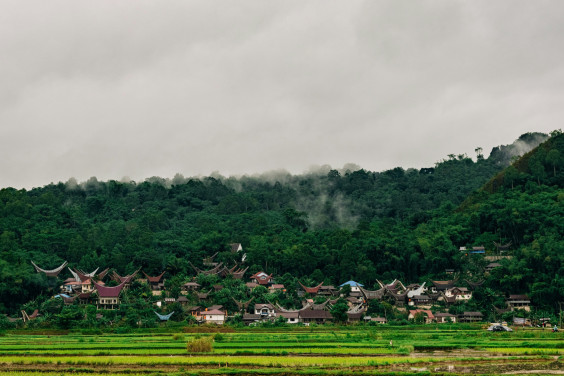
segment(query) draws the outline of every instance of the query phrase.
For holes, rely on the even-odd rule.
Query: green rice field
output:
[[[480,327],[471,328],[450,326],[395,327],[326,327],[310,328],[244,328],[229,332],[211,333],[191,333],[189,328],[178,328],[177,332],[154,331],[129,334],[107,334],[89,335],[78,333],[12,331],[0,336],[0,375],[150,375],[313,375],[332,374],[339,375],[482,374],[564,374],[564,337],[562,332],[553,333],[548,330],[521,329],[508,333],[488,332]],[[189,352],[186,347],[189,342],[203,339],[212,346],[209,352]]]

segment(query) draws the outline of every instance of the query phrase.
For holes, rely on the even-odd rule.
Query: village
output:
[[[370,314],[370,306],[381,303],[410,321],[420,323],[469,323],[486,321],[483,313],[479,311],[466,311],[456,314],[449,313],[449,307],[455,304],[471,301],[474,292],[481,287],[483,281],[462,281],[454,276],[454,270],[446,270],[455,278],[448,280],[434,280],[429,282],[405,284],[398,280],[387,283],[377,280],[376,289],[370,290],[360,282],[349,280],[337,286],[321,284],[314,286],[306,286],[299,281],[296,293],[302,307],[296,308],[283,307],[280,303],[258,298],[253,292],[259,289],[266,293],[284,297],[287,292],[285,285],[277,282],[275,275],[260,271],[246,277],[249,267],[241,267],[237,264],[228,269],[223,263],[214,262],[215,255],[203,259],[202,264],[209,269],[204,270],[190,263],[196,275],[183,283],[176,294],[166,288],[166,271],[154,277],[138,270],[129,275],[122,276],[108,268],[102,271],[95,270],[89,273],[68,267],[66,262],[52,270],[44,270],[31,261],[36,271],[50,277],[57,277],[66,267],[72,276],[65,279],[54,298],[63,300],[65,305],[78,304],[95,306],[98,311],[120,309],[123,293],[135,282],[147,286],[151,293],[150,303],[154,305],[155,313],[160,321],[168,321],[173,314],[166,308],[174,304],[181,307],[183,314],[195,322],[222,325],[237,317],[247,326],[268,322],[309,325],[335,322],[385,324],[390,320],[385,309],[383,315]],[[220,281],[205,289],[197,280],[197,276],[212,277],[218,281],[225,280],[236,281],[247,290],[247,301],[239,301],[231,296],[233,310],[213,300],[214,294],[225,290]],[[505,298],[505,307],[494,307],[497,316],[509,312],[528,312],[532,309],[529,297],[524,294],[511,294]],[[233,253],[239,253],[244,264],[245,256],[241,244],[233,242],[230,246]],[[32,320],[42,313],[37,310],[30,314],[22,310],[22,321]],[[475,254],[483,254],[483,247],[466,248],[461,246],[460,251]],[[531,321],[517,315],[512,316],[515,324],[531,325]],[[341,317],[334,317],[334,307],[341,302]],[[500,264],[492,261],[484,271],[488,273]]]

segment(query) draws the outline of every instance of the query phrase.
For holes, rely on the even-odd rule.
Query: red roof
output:
[[[430,310],[416,309],[418,310],[409,310],[409,313],[414,316],[418,313],[422,313],[426,314],[429,319],[433,319],[435,318],[433,314]]]
[[[259,284],[264,285],[268,284],[271,280],[272,278],[272,273],[271,275],[267,275],[265,272],[261,271],[256,273],[249,278],[254,279],[259,283]]]
[[[148,275],[144,272],[143,273],[146,277],[149,282],[152,283],[159,283],[165,272],[164,270],[161,274],[155,277],[152,277]]]
[[[127,282],[128,281],[123,281],[120,285],[112,287],[108,287],[97,284],[99,283],[94,283],[95,288],[97,289],[98,295],[100,297],[108,298],[111,297],[118,297],[121,291]]]
[[[323,282],[321,282],[318,286],[312,287],[307,287],[300,283],[299,283],[301,286],[307,293],[312,294],[317,294],[320,288],[323,284]]]

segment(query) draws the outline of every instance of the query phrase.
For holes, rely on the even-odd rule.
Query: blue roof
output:
[[[364,285],[354,281],[348,281],[339,286],[340,287],[342,287],[346,285],[350,285],[352,287],[363,287]]]
[[[57,294],[59,295],[55,295],[54,298],[58,298],[62,297],[66,298],[70,298],[70,296],[66,294]]]

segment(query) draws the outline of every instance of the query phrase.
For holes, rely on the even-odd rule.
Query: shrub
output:
[[[208,336],[209,337],[205,337],[198,339],[194,339],[188,342],[187,345],[187,351],[190,352],[195,352],[199,353],[208,352],[212,352],[213,350],[213,338]]]
[[[184,340],[185,336],[184,338],[184,335],[177,333],[173,335],[173,340]]]
[[[400,354],[409,354],[414,351],[414,347],[410,345],[401,345],[400,347],[399,345],[398,352]]]

